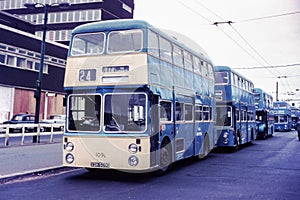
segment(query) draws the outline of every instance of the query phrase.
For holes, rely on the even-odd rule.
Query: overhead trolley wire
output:
[[[230,26],[236,34],[238,34],[241,39],[249,46],[256,55],[268,65],[270,65],[268,61],[247,41],[232,25],[233,24],[238,22],[242,22],[258,20],[283,16],[296,14],[300,13],[300,11],[293,12],[276,15],[247,19],[234,22],[235,21],[227,21],[202,4],[197,0],[195,0],[200,6],[204,8],[211,13],[216,16],[223,21],[219,22],[216,22],[212,23],[212,21],[198,12],[193,9],[184,3],[178,0],[177,1],[186,8],[202,18],[208,22],[212,25],[214,25],[224,34],[238,46],[245,52],[254,60],[261,65],[266,69],[272,74],[276,77],[275,78],[281,75],[281,73],[275,69],[274,71],[273,71],[268,68],[270,67],[263,64],[246,49],[231,36],[218,26],[220,24],[226,24],[230,25]],[[277,74],[273,72],[276,70]]]
[[[267,66],[251,67],[238,67],[234,69],[243,69],[241,70],[246,69],[244,70],[249,69],[258,69],[273,68],[285,68],[289,67],[300,66],[300,63],[293,63],[295,64],[281,65],[273,65]]]
[[[210,9],[202,4],[197,0],[196,1],[196,2],[208,11],[214,15],[218,18],[224,21],[220,22],[215,22],[211,25],[214,25],[218,27],[223,33],[227,35],[227,37],[230,37],[232,41],[237,44],[237,42],[224,31],[217,25],[222,24],[226,24],[230,25],[230,26],[239,37],[248,45],[256,55],[266,63],[269,65],[270,65],[268,61],[250,44],[250,43],[237,31],[238,30],[231,25],[236,22],[231,21],[227,21],[219,15],[218,14],[214,12]],[[244,50],[250,57],[263,66],[265,66],[256,58],[251,54],[244,48],[239,44],[237,45]],[[269,70],[275,77],[276,75],[273,71]],[[281,73],[277,71],[278,75],[279,74]]]
[[[245,52],[253,59],[261,65],[264,65],[257,59],[248,51],[232,37],[221,28],[218,26],[217,26],[222,33],[223,31],[223,35],[224,34],[238,46]],[[184,3],[180,1],[177,0],[178,2],[186,8],[191,11],[195,14],[199,16],[205,20],[210,24],[214,23],[209,19],[193,9],[188,6]],[[199,2],[198,1],[196,2],[207,10],[223,20],[222,18],[206,7]]]
[[[285,13],[274,15],[266,16],[262,17],[252,18],[247,19],[234,22],[235,23],[237,23],[246,22],[259,20],[266,19],[279,17],[291,15],[300,14],[300,11],[294,11],[296,12],[291,12]]]

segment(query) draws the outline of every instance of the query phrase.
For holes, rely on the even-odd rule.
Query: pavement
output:
[[[60,142],[58,143],[44,143],[25,145],[5,147],[0,147],[0,180],[10,178],[26,175],[39,172],[51,170],[59,168],[62,168],[62,143]]]

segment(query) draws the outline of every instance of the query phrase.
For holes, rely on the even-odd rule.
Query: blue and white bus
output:
[[[173,35],[152,26],[145,21],[137,20],[113,20],[91,23],[79,26],[73,30],[67,62],[64,86],[67,93],[67,122],[63,142],[63,165],[70,167],[83,167],[90,170],[97,169],[117,169],[131,172],[166,171],[171,163],[188,157],[197,156],[202,159],[214,148],[218,138],[215,129],[216,107],[214,91],[214,72],[211,61],[203,50],[179,35]]]
[[[296,129],[294,128],[296,128],[295,126],[298,121],[299,121],[300,117],[300,109],[293,105],[291,107],[291,114],[292,124],[292,128]]]
[[[274,122],[273,101],[273,97],[260,88],[254,88],[255,103],[256,111],[256,134],[257,138],[265,139],[266,137],[271,136],[273,135],[274,131]]]
[[[291,131],[292,127],[291,108],[290,104],[288,102],[282,101],[278,101],[274,102],[274,112],[275,124],[274,122],[275,131]]]
[[[215,69],[216,76],[215,87],[216,92],[217,112],[217,120],[216,124],[217,128],[217,131],[220,136],[217,144],[219,148],[220,147],[233,147],[237,149],[240,145],[252,142],[256,138],[255,127],[255,108],[254,95],[253,91],[254,87],[253,83],[248,79],[227,66],[216,66]]]

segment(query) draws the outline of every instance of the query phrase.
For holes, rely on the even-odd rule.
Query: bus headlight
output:
[[[223,135],[223,138],[228,138],[229,133],[227,132],[226,131]]]
[[[137,157],[133,155],[134,156],[130,156],[128,160],[129,165],[134,167],[138,165],[139,161],[138,157]]]
[[[130,144],[128,148],[129,152],[134,154],[137,153],[138,149],[138,146],[136,144],[132,143],[133,144]]]
[[[69,143],[66,143],[65,147],[66,151],[70,152],[73,151],[74,147],[74,144],[71,142],[67,142]]]
[[[69,164],[73,163],[74,161],[74,156],[70,153],[68,153],[65,158],[66,162]]]
[[[227,138],[226,137],[223,141],[224,144],[228,144],[229,143],[229,139]]]

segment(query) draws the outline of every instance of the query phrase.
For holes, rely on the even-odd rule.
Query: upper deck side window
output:
[[[215,81],[216,85],[220,85],[229,84],[229,76],[228,72],[216,72],[215,75]]]
[[[193,59],[194,57],[194,62],[193,60],[194,66],[194,72],[201,75],[202,74],[201,70],[202,72],[201,67],[201,60],[197,57],[194,56]]]
[[[148,52],[153,55],[157,57],[159,57],[159,48],[158,35],[152,31],[149,31],[148,34]]]
[[[191,71],[193,71],[193,58],[192,54],[188,53],[190,52],[184,51],[184,65],[185,69],[187,69]]]
[[[160,53],[160,58],[171,63],[172,63],[172,47],[171,42],[170,42],[164,38],[163,37],[159,37]]]
[[[110,53],[114,53],[133,52],[138,52],[142,50],[143,42],[143,34],[142,30],[136,29],[132,29],[134,30],[130,30],[114,31],[110,32],[108,36],[108,43],[107,52]]]
[[[71,49],[71,54],[72,56],[81,55],[87,55],[102,54],[104,51],[105,38],[105,34],[101,32],[97,33],[92,33],[82,34],[78,34],[73,37],[73,41]]]
[[[214,80],[214,73],[213,66],[210,64],[208,64],[208,72],[209,78]]]
[[[177,45],[173,45],[173,62],[174,64],[179,66],[182,67],[183,67],[183,53],[182,49],[178,46]]]
[[[259,93],[254,93],[254,98],[256,103],[259,103],[261,94]]]

